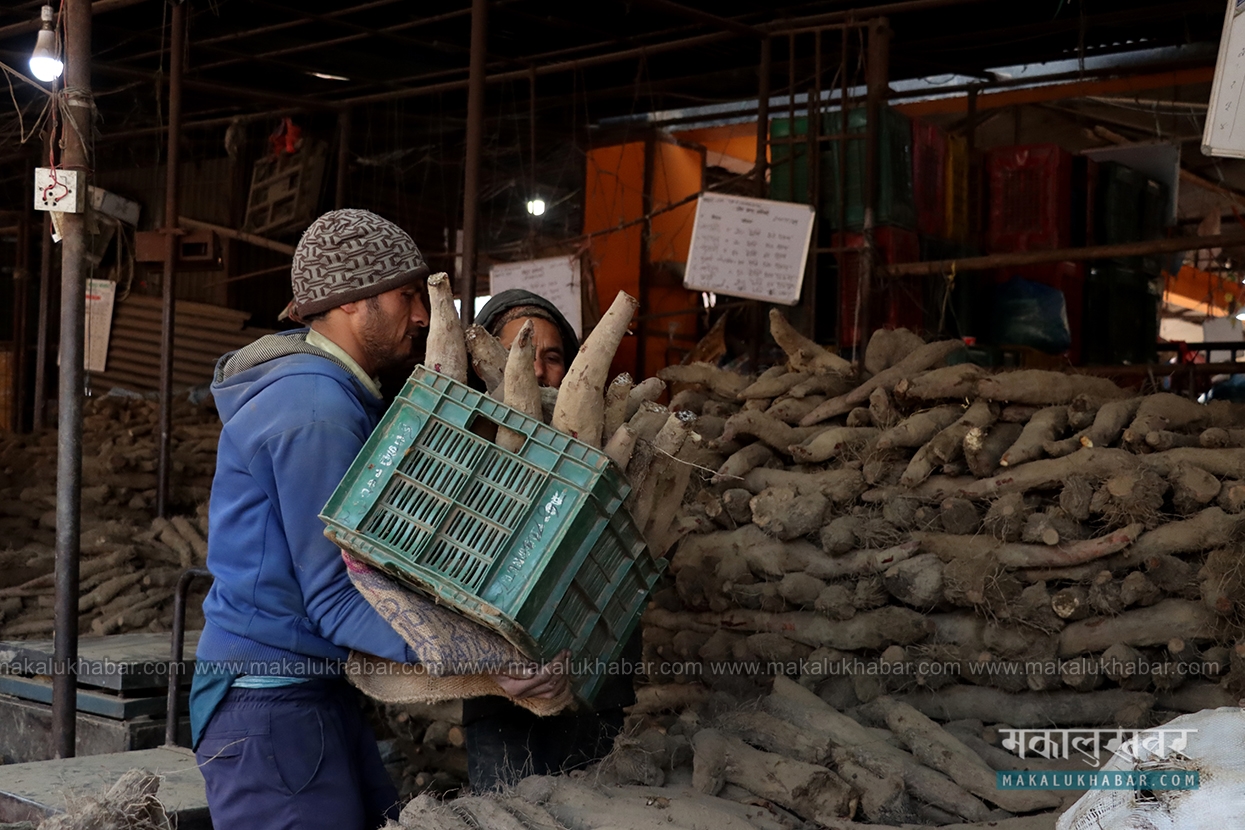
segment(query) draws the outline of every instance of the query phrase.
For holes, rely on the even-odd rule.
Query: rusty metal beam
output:
[[[662,11],[700,23],[706,24],[725,31],[747,37],[759,38],[766,38],[765,33],[751,26],[726,18],[676,3],[671,0],[633,0],[639,5]]]
[[[19,35],[38,31],[41,27],[41,21],[37,15],[28,21],[0,27],[0,40]],[[90,12],[92,16],[135,5],[147,0],[98,0],[90,5]]]
[[[941,276],[945,274],[1066,261],[1084,261],[1218,248],[1245,246],[1245,234],[1234,233],[1202,237],[1182,237],[1106,245],[997,254],[953,260],[945,260],[898,264],[877,268],[878,272],[891,277],[920,276]]]

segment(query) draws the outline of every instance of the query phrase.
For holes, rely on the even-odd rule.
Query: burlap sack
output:
[[[486,628],[412,590],[406,588],[343,552],[343,557],[352,583],[376,610],[407,643],[420,661],[415,665],[402,664],[359,652],[351,652],[346,669],[350,681],[368,696],[386,703],[426,703],[490,695],[508,696],[489,675],[504,672],[505,667],[529,662],[518,649],[497,633]],[[569,689],[555,699],[509,698],[540,717],[556,714],[574,702]]]

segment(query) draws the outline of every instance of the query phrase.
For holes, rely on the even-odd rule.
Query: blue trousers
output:
[[[373,732],[363,717],[355,690],[342,680],[314,680],[292,686],[269,689],[231,689],[209,721],[195,754],[204,778],[213,827],[219,830],[252,827],[268,830],[373,830],[399,813],[398,793],[383,766]]]

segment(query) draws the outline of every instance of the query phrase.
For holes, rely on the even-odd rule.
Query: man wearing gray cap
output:
[[[318,515],[385,410],[376,374],[411,359],[429,320],[423,296],[429,269],[409,234],[370,211],[347,209],[324,214],[304,232],[292,261],[293,312],[308,328],[267,336],[219,360],[211,389],[223,421],[210,504],[208,566],[215,579],[204,604],[205,626],[198,645],[190,708],[192,733],[215,827],[364,829],[396,817],[397,794],[381,762],[375,739],[340,668],[352,649],[404,663],[416,662],[412,650],[351,584],[340,552],[325,536]],[[554,692],[548,675],[508,681],[508,690],[520,698]]]

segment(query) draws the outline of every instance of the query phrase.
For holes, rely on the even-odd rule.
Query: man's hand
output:
[[[544,665],[521,668],[505,674],[490,675],[507,695],[515,699],[529,698],[552,699],[561,695],[567,688],[569,679],[568,670],[569,650],[563,650],[550,662]]]

